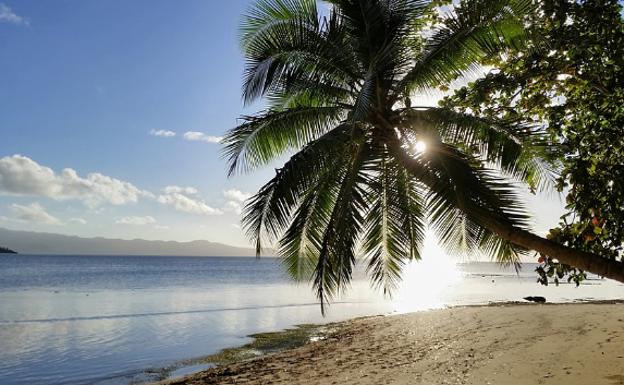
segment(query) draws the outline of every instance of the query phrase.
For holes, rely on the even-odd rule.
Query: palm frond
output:
[[[303,194],[304,198],[294,215],[294,219],[280,240],[279,254],[288,273],[296,282],[312,280],[318,263],[322,245],[323,231],[327,226],[331,212],[332,205],[335,198],[332,186],[343,178],[343,170],[338,168],[324,174],[314,187]]]
[[[448,108],[433,108],[417,109],[408,108],[403,111],[405,121],[403,128],[408,129],[417,134],[421,131],[434,131],[444,143],[460,148],[464,152],[473,156],[485,163],[499,168],[505,175],[526,183],[534,190],[539,191],[545,190],[553,187],[556,174],[556,169],[555,165],[547,161],[549,148],[545,132],[539,127],[523,124],[516,121],[510,121],[476,116]]]
[[[411,69],[405,75],[397,87],[397,95],[401,97],[408,96],[415,90],[425,90],[430,87],[435,87],[471,73],[476,73],[480,60],[487,56],[496,54],[510,46],[516,46],[526,38],[522,18],[533,6],[532,1],[528,0],[474,0],[460,3],[452,12],[447,14],[442,25],[434,29],[426,40],[426,46],[423,53],[417,58]]]
[[[423,221],[425,212],[421,204],[419,192],[415,189],[412,180],[390,154],[385,146],[381,146],[378,150],[377,159],[371,168],[375,170],[370,177],[371,181],[369,185],[371,200],[366,218],[367,230],[364,236],[363,252],[367,254],[369,262],[366,270],[371,276],[373,284],[377,287],[383,289],[384,294],[391,295],[392,291],[396,288],[401,277],[401,271],[406,261],[420,258],[420,249],[424,240],[425,226]]]
[[[258,0],[249,9],[245,15],[240,27],[241,42],[243,46],[243,51],[248,46],[254,44],[255,39],[260,38],[267,31],[294,20],[304,20],[312,26],[316,25],[319,19],[317,7],[317,2],[314,0]]]
[[[366,173],[362,171],[368,155],[367,148],[363,142],[351,142],[350,159],[344,166],[346,171],[341,181],[336,187],[336,196],[327,225],[324,231],[317,264],[313,278],[313,284],[321,304],[321,312],[325,314],[325,307],[329,300],[339,293],[350,282],[355,261],[357,241],[363,228],[364,221],[363,214],[366,208]]]
[[[357,68],[349,59],[349,55],[345,55],[344,34],[340,29],[340,25],[319,21],[316,6],[312,6],[310,1],[263,0],[270,5],[260,16],[248,15],[243,25],[242,43],[244,48],[246,64],[243,88],[243,96],[246,104],[269,92],[284,92],[293,81],[299,79],[307,79],[311,81],[330,81],[347,86],[357,80]],[[305,3],[301,10],[294,11],[290,8],[295,6],[300,2]],[[334,28],[338,30],[331,30],[327,28]]]
[[[493,218],[519,228],[527,228],[529,218],[524,207],[517,196],[514,187],[501,179],[452,147],[441,142],[435,143],[429,142],[426,154],[413,156],[402,149],[401,161],[412,175],[427,186],[429,193],[427,204],[429,211],[429,221],[436,232],[441,243],[451,252],[474,252],[481,248],[490,252],[496,250],[492,245],[495,235],[488,231],[483,224],[486,218]],[[493,257],[502,259],[515,257],[512,253],[503,253]]]
[[[555,191],[557,180],[560,170],[560,163],[554,160],[552,153],[555,147],[546,143],[548,142],[540,142],[532,145],[525,145],[517,158],[508,165],[502,164],[499,165],[504,174],[508,175],[512,178],[523,182],[527,184],[533,192],[550,192]]]
[[[281,231],[290,224],[292,214],[297,208],[302,196],[315,188],[319,180],[328,174],[332,174],[340,164],[344,156],[345,146],[347,146],[352,128],[344,126],[339,126],[308,145],[289,160],[282,169],[278,170],[276,176],[263,186],[257,194],[248,201],[243,212],[243,226],[249,239],[256,245],[256,251],[258,256],[262,248],[262,240],[274,241],[281,235]]]
[[[267,163],[289,150],[296,150],[319,137],[328,131],[345,116],[342,107],[328,106],[313,106],[300,106],[278,110],[270,110],[259,116],[244,117],[245,122],[227,133],[221,142],[224,146],[222,152],[229,162],[229,176],[238,171],[248,171]]]
[[[407,236],[408,246],[404,254],[408,255],[410,260],[421,260],[421,249],[424,242],[427,224],[426,223],[426,210],[424,206],[425,202],[422,190],[410,174],[397,159],[397,157],[393,155],[393,162],[397,168],[396,183],[396,189],[391,191],[397,194],[389,200],[397,206],[397,210],[400,214],[400,219],[401,227]]]
[[[298,106],[312,105],[323,106],[340,106],[348,110],[352,109],[352,103],[356,96],[356,93],[330,81],[325,82],[321,81],[312,81],[308,79],[296,79],[286,87],[287,91],[283,92],[274,92],[266,97],[272,109],[281,110]]]
[[[484,254],[490,256],[495,261],[504,266],[513,265],[517,271],[519,271],[522,259],[522,257],[529,257],[529,251],[525,249],[515,245],[508,241],[503,239],[496,234],[486,230],[483,230],[479,242],[479,248]]]
[[[372,111],[374,104],[375,93],[378,84],[373,73],[369,73],[364,81],[355,101],[352,113],[349,119],[353,122],[365,119],[368,114]]]

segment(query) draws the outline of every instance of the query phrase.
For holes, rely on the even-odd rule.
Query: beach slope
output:
[[[219,367],[179,380],[165,382],[180,385],[215,384],[466,384],[482,385],[575,384],[613,385],[624,384],[624,304],[591,304],[541,305],[529,304],[455,308],[402,315],[358,319],[341,324],[333,335],[325,340],[314,342],[299,348],[247,361]]]

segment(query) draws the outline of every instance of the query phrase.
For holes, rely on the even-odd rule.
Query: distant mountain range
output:
[[[0,228],[0,244],[22,254],[53,254],[76,255],[142,255],[165,256],[251,256],[255,255],[255,250],[201,240],[187,242],[165,241],[154,241],[138,239],[130,240],[99,238],[85,238],[58,234],[11,230]],[[267,251],[265,255],[272,255],[273,251]]]

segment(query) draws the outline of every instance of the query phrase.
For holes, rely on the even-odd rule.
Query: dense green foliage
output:
[[[268,107],[254,116],[244,117],[244,123],[230,131],[224,139],[224,154],[230,162],[230,173],[252,170],[286,154],[294,154],[246,205],[242,223],[259,251],[262,241],[278,242],[280,254],[293,278],[312,281],[322,304],[349,284],[357,255],[366,255],[371,280],[388,293],[396,284],[406,261],[419,258],[427,226],[434,230],[442,244],[452,251],[485,252],[501,263],[517,263],[525,250],[498,236],[483,224],[487,220],[505,224],[516,229],[528,229],[527,215],[516,195],[514,180],[541,186],[544,178],[545,136],[540,128],[493,116],[484,118],[445,107],[413,107],[410,97],[415,93],[428,93],[458,77],[474,73],[480,61],[494,56],[510,47],[520,47],[526,38],[523,17],[533,8],[530,0],[476,0],[463,2],[438,14],[440,2],[413,0],[331,0],[328,15],[319,13],[316,0],[259,0],[242,23],[242,48],[247,62],[243,90],[246,103],[265,97]]]
[[[561,166],[556,188],[566,193],[568,213],[562,218],[559,227],[551,230],[549,238],[563,244],[614,259],[621,259],[624,239],[624,24],[621,7],[616,0],[556,1],[540,1],[540,8],[527,17],[528,48],[510,51],[497,57],[491,57],[484,63],[495,68],[481,79],[460,90],[451,98],[445,102],[446,106],[459,106],[458,111],[470,111],[476,116],[487,118],[497,117],[520,123],[544,125],[550,137],[552,153]],[[556,283],[566,275],[577,283],[585,277],[584,273],[570,266],[560,264],[547,256],[542,256],[543,265],[538,270],[540,283],[547,284],[551,277]]]

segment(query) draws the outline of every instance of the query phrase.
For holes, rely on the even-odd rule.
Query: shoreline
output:
[[[201,371],[239,363],[299,348],[311,342],[322,340],[327,338],[335,332],[343,323],[362,318],[378,317],[376,316],[366,316],[340,322],[334,322],[323,324],[303,324],[276,331],[257,333],[246,336],[253,340],[243,345],[228,347],[220,350],[215,353],[203,356],[181,360],[169,366],[156,369],[148,369],[149,373],[158,374],[162,380],[146,384],[158,384],[170,381],[176,381],[187,376],[196,374]],[[206,368],[187,372],[184,368],[202,367]],[[185,372],[185,374],[176,376],[179,371]]]
[[[187,385],[245,383],[254,384],[276,383],[317,384],[367,383],[426,384],[556,384],[562,381],[573,385],[586,383],[611,385],[624,384],[624,300],[581,300],[577,302],[536,304],[525,302],[506,302],[460,306],[402,314],[366,316],[335,323],[297,326],[286,330],[249,336],[254,338],[250,343],[196,359],[181,361],[182,367],[193,365],[212,365],[202,371],[153,383],[159,385]],[[568,359],[558,362],[545,356],[545,362],[551,362],[566,374],[564,379],[552,370],[538,371],[544,364],[536,358],[541,354],[541,348],[552,352],[555,358],[558,351],[573,350],[579,354],[576,360],[563,353]],[[465,327],[472,327],[471,332],[465,335],[489,345],[491,351],[477,353],[473,346],[450,343],[457,340],[455,333]],[[595,363],[588,367],[601,367],[606,374],[603,379],[590,378],[581,370],[574,371],[585,359]],[[509,347],[499,359],[493,354],[501,351],[494,347],[506,339]],[[397,362],[388,361],[379,353],[384,351],[401,356]],[[414,341],[419,347],[419,355],[401,342]],[[506,373],[488,370],[488,368],[502,366],[508,369]],[[397,329],[398,335],[389,335],[385,328]],[[535,329],[529,327],[531,318],[537,320]],[[447,361],[434,352],[446,352]],[[413,368],[406,371],[396,371],[397,367]],[[483,366],[477,358],[487,358]],[[346,378],[335,383],[335,376]],[[483,329],[483,323],[489,323],[489,328]],[[465,357],[462,362],[457,361],[457,357]],[[320,378],[317,374],[320,370],[324,373]],[[615,373],[608,373],[613,368],[617,369]],[[435,353],[431,356],[422,352]]]

